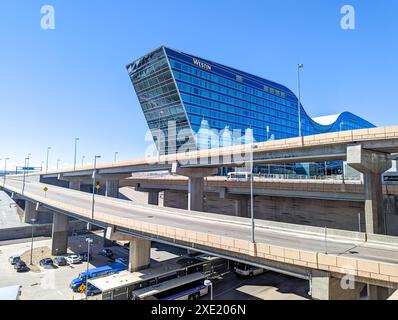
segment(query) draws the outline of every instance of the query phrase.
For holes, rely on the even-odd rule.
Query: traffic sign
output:
[[[80,293],[84,293],[85,289],[86,289],[86,285],[84,284],[82,284],[78,289]]]
[[[28,171],[32,171],[36,169],[33,167],[22,167],[22,170]]]
[[[102,186],[98,184],[98,186],[97,184],[95,188],[97,189],[97,191],[101,189],[102,187]]]
[[[48,187],[45,186],[43,189],[44,192],[47,192],[48,191]]]

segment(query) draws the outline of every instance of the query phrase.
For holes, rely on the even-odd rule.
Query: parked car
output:
[[[76,264],[81,262],[81,260],[79,256],[75,254],[71,255],[70,254],[67,258],[66,256],[66,261],[70,264]]]
[[[88,252],[82,252],[84,253],[80,253],[79,256],[80,260],[85,262],[90,261],[92,261],[93,260],[92,255],[87,253]]]
[[[53,260],[50,258],[45,258],[41,260],[40,260],[39,264],[41,265],[39,266],[46,267],[52,267],[53,265]]]
[[[251,277],[264,273],[265,270],[261,268],[256,267],[241,263],[236,263],[234,267],[234,271],[238,276],[247,277]]]
[[[54,264],[58,266],[66,266],[68,263],[65,257],[61,256],[58,256],[54,258]]]
[[[93,296],[98,295],[102,293],[102,291],[90,283],[88,283],[86,290],[87,296]]]
[[[11,256],[10,258],[9,256],[9,261],[11,265],[15,265],[17,262],[21,260],[20,256]]]
[[[24,261],[20,260],[14,265],[14,269],[15,268],[17,272],[26,272],[30,270],[29,268]]]
[[[104,256],[108,258],[112,258],[114,254],[113,254],[112,250],[108,249],[109,248],[105,248],[101,250],[97,253],[100,255]]]

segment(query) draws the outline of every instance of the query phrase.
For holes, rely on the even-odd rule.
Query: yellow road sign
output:
[[[96,188],[98,190],[100,190],[102,187],[100,185],[96,185],[95,189]]]
[[[45,186],[43,189],[44,192],[47,192],[48,190],[49,189]]]
[[[78,289],[80,293],[84,293],[85,289],[86,289],[86,285],[84,284],[83,284],[78,288],[80,289]]]

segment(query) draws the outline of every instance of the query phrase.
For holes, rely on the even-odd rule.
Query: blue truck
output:
[[[88,270],[88,279],[90,279],[104,276],[116,273],[127,269],[127,265],[119,263],[113,263],[115,264],[111,264],[99,267],[93,268]],[[77,292],[82,284],[86,282],[86,276],[87,272],[86,271],[79,273],[79,276],[71,281],[70,286],[71,287],[73,291]]]

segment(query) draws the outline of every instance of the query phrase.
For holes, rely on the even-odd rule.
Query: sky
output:
[[[141,1],[113,0],[82,1],[78,0],[1,0],[0,5],[0,160],[10,156],[9,168],[22,165],[27,154],[31,153],[30,164],[36,166],[46,161],[46,150],[50,145],[49,168],[56,168],[58,158],[61,167],[73,164],[75,136],[80,138],[77,147],[77,161],[79,165],[84,154],[86,163],[92,162],[94,155],[102,155],[101,162],[113,160],[114,152],[118,152],[118,160],[143,156],[150,142],[145,139],[148,128],[125,67],[130,62],[160,46],[164,45],[254,74],[285,85],[296,93],[296,63],[304,63],[301,77],[302,102],[308,114],[313,117],[334,114],[348,110],[379,126],[398,125],[398,105],[396,97],[398,90],[398,18],[398,0],[348,0],[344,1],[330,0],[196,0]],[[355,8],[355,30],[341,29],[341,7],[348,4]],[[51,5],[55,11],[55,29],[42,30],[42,5]]]

